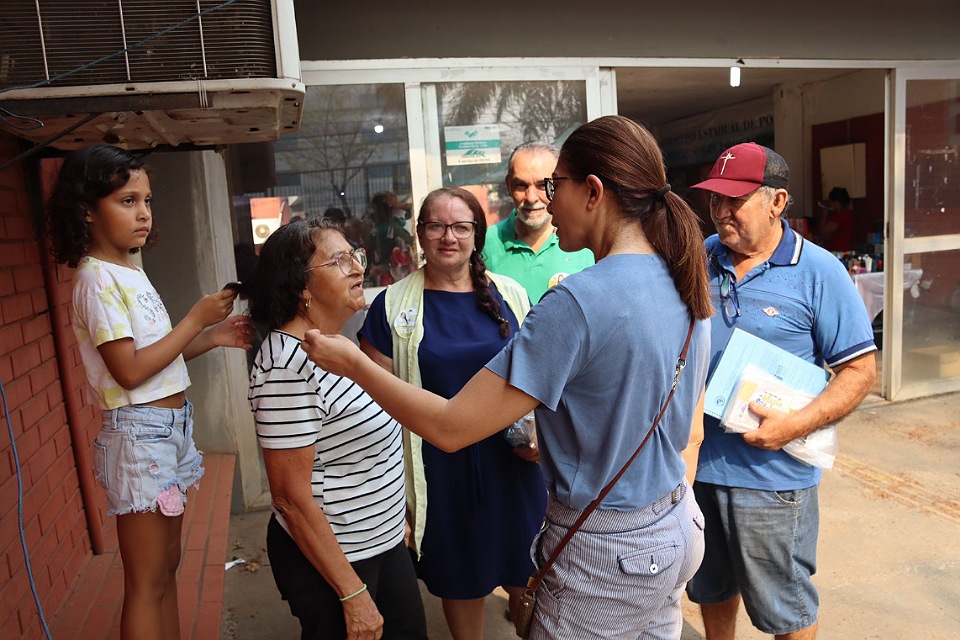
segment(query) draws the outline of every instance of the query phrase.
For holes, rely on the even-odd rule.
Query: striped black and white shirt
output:
[[[312,494],[327,518],[345,556],[350,562],[375,556],[390,549],[402,540],[404,531],[405,493],[401,426],[372,400],[367,393],[349,379],[326,372],[308,360],[297,337],[274,330],[262,344],[252,369],[248,398],[254,415],[260,445],[265,449],[289,449],[312,446],[315,452],[312,474]],[[281,514],[274,509],[278,521],[289,532]]]

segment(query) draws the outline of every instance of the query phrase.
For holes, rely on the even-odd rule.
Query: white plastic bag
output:
[[[534,412],[531,412],[503,430],[503,435],[510,445],[514,447],[528,446],[534,438],[536,431],[536,426]]]
[[[759,428],[759,418],[748,409],[751,402],[785,413],[791,413],[803,408],[813,400],[813,396],[793,389],[778,379],[754,365],[746,365],[736,389],[728,402],[721,422],[726,432],[743,433]],[[803,437],[787,443],[783,448],[786,453],[807,464],[831,470],[839,448],[836,424],[828,424]]]

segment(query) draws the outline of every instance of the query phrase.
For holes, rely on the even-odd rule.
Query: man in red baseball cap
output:
[[[786,161],[772,149],[751,142],[736,145],[726,150],[717,160],[707,179],[692,187],[710,191],[735,198],[751,193],[761,186],[766,186],[785,190],[789,189],[790,171]]]
[[[741,599],[754,626],[780,640],[808,640],[816,637],[820,597],[810,578],[816,570],[819,512],[817,493],[821,470],[784,453],[783,446],[849,414],[872,388],[876,374],[872,327],[861,299],[842,264],[833,255],[794,232],[781,217],[790,205],[788,164],[774,150],[753,143],[737,144],[720,155],[706,180],[693,187],[710,191],[710,214],[718,233],[705,241],[713,302],[718,311],[711,320],[712,362],[715,367],[734,330],[739,328],[818,366],[828,365],[837,375],[808,406],[789,414],[751,404],[751,412],[759,418],[759,428],[743,434],[726,432],[718,419],[706,413],[694,492],[705,519],[705,554],[700,569],[686,587],[690,600],[700,604],[707,640],[733,640]],[[706,398],[707,406],[718,406],[726,398]]]

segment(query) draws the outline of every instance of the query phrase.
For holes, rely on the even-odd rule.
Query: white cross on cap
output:
[[[727,154],[721,157],[720,160],[723,160],[723,164],[720,171],[720,175],[722,176],[725,169],[726,163],[731,160],[736,158],[728,150]]]

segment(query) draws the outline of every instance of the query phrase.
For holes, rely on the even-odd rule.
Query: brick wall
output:
[[[24,528],[35,582],[48,623],[59,608],[69,585],[89,556],[91,545],[64,401],[40,245],[35,238],[23,172],[19,164],[0,173],[0,379],[4,387],[22,475]],[[43,634],[29,584],[18,531],[16,469],[5,416],[0,416],[0,619],[0,638],[42,638]],[[0,164],[21,151],[14,138],[0,133]],[[74,344],[67,354],[67,364],[82,371]],[[87,406],[84,418],[95,423],[93,411]],[[86,423],[84,431],[90,434],[85,446],[92,440],[93,426]],[[69,274],[64,274],[67,281],[58,286],[69,288]],[[102,520],[102,503],[96,516]]]

